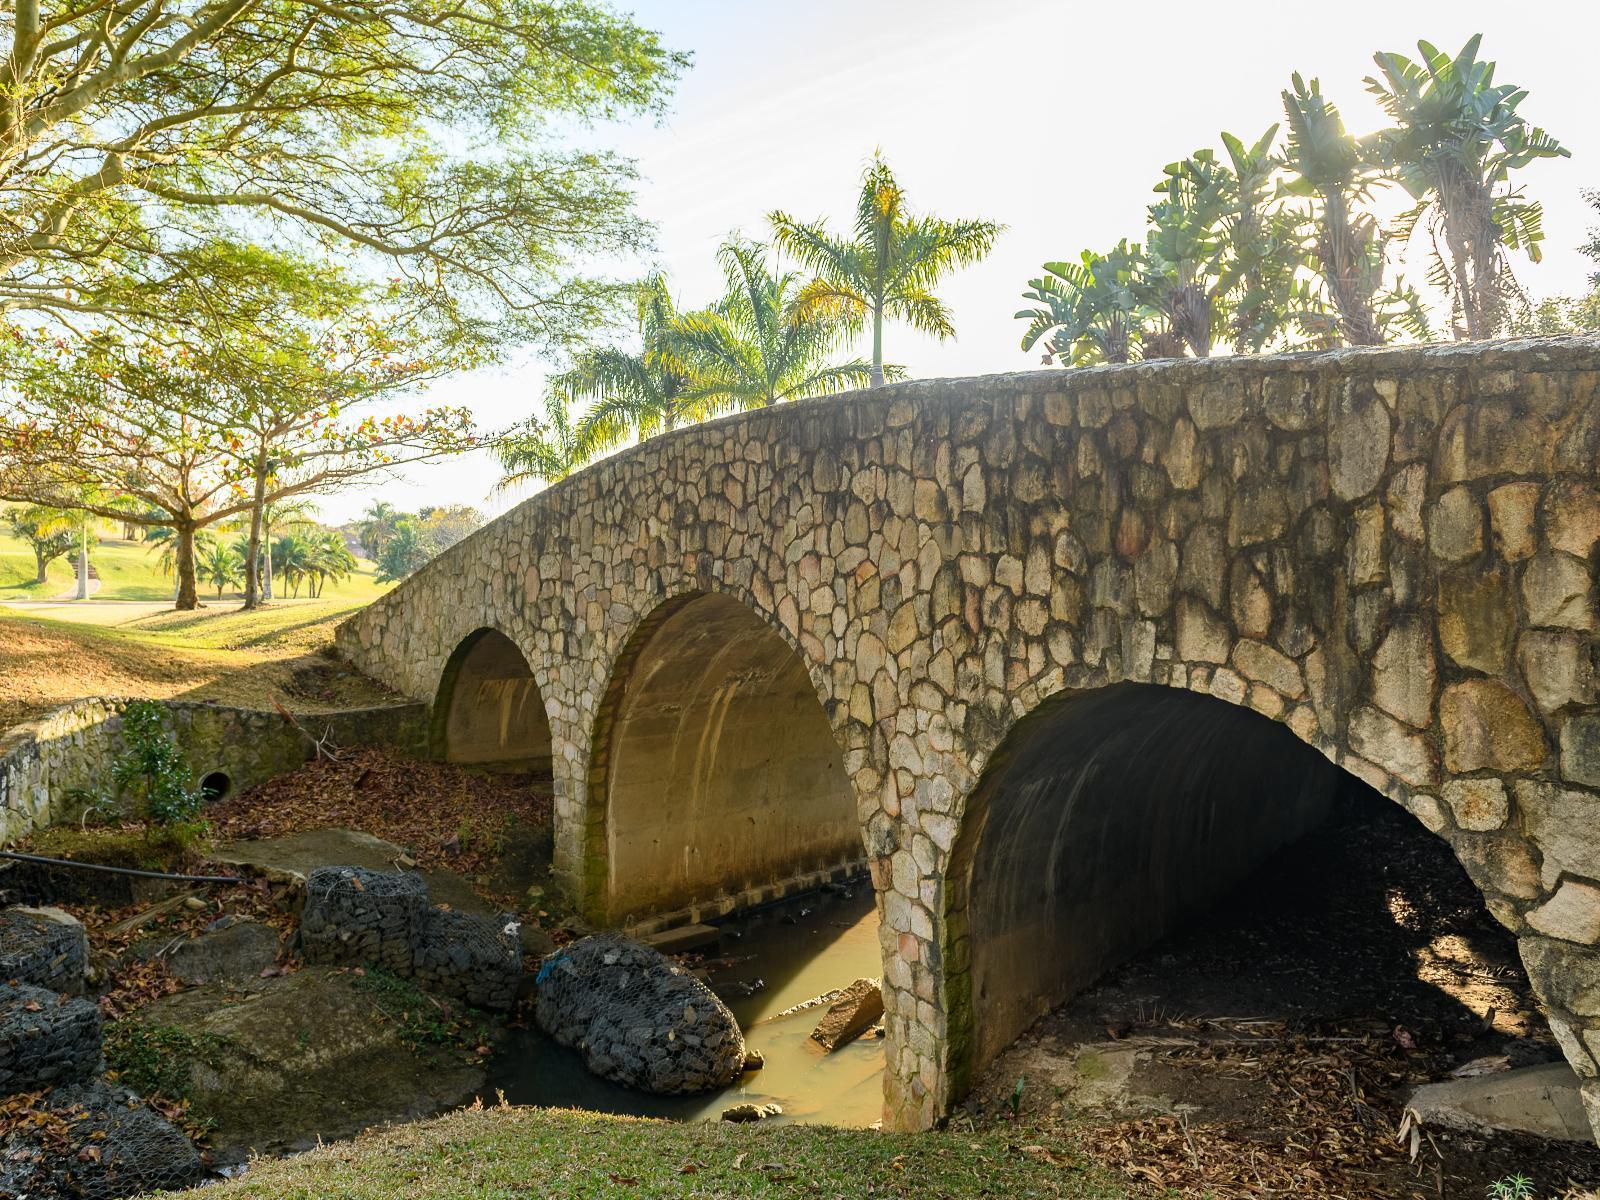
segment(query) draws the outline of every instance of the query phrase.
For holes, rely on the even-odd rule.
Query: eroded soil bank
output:
[[[1277,857],[1191,930],[1137,957],[1037,1024],[992,1065],[953,1119],[957,1127],[1012,1126],[1042,1153],[1079,1145],[1154,1195],[1209,1197],[1481,1198],[1493,1182],[1518,1174],[1532,1178],[1538,1196],[1582,1195],[1600,1183],[1600,1148],[1512,1134],[1482,1136],[1429,1129],[1414,1160],[1397,1138],[1405,1099],[1414,1085],[1472,1071],[1561,1059],[1534,1001],[1511,936],[1493,921],[1450,849],[1397,807],[1373,795],[1352,795],[1327,828]]]

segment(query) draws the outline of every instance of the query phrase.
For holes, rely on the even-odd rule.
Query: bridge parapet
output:
[[[707,593],[736,599],[787,645],[810,682],[834,739],[878,892],[885,957],[888,1115],[905,1127],[936,1121],[996,1036],[974,979],[994,978],[1008,920],[1034,893],[974,885],[984,838],[1005,825],[1061,841],[1051,868],[1065,880],[1076,871],[1066,807],[1003,808],[989,768],[1031,759],[1018,742],[1047,704],[1128,683],[1180,689],[1258,714],[1400,803],[1451,844],[1497,918],[1517,935],[1532,979],[1600,1120],[1600,708],[1596,704],[1596,573],[1600,528],[1600,338],[1144,364],[907,384],[750,413],[652,439],[534,497],[461,544],[340,628],[339,645],[363,669],[411,696],[434,698],[453,652],[479,629],[498,629],[523,652],[549,720],[558,804],[558,866],[601,909],[624,890],[608,874],[619,835],[609,802],[616,742],[628,671],[673,658],[639,646],[687,623],[657,611]],[[647,743],[693,758],[660,785],[724,797],[740,789],[693,782],[717,773],[717,694],[762,672],[700,656],[708,682],[677,727]],[[1173,893],[1145,924],[1145,938],[1229,878],[1223,869],[1170,889],[1152,876],[1139,894]],[[1263,817],[1210,797],[1173,800],[1172,820],[1215,815],[1221,845]],[[1013,980],[1035,991],[1014,1015],[1061,1000],[1066,978]],[[1128,870],[1177,871],[1154,850]],[[726,759],[755,771],[747,752]]]

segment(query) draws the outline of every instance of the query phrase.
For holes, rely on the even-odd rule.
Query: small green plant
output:
[[[414,1052],[431,1046],[472,1049],[487,1042],[491,1036],[479,1013],[471,1008],[459,1008],[428,995],[409,981],[379,968],[367,967],[355,979],[355,985],[372,997],[374,1005],[385,1018],[399,1024],[401,1043]]]
[[[135,700],[126,705],[122,713],[124,752],[113,762],[112,779],[117,800],[128,803],[154,827],[169,829],[187,844],[186,833],[198,834],[196,818],[203,804],[203,794],[191,784],[193,769],[165,725],[165,707],[155,701]]]
[[[1487,1192],[1489,1200],[1535,1200],[1534,1186],[1530,1179],[1519,1174],[1504,1178],[1489,1185]]]
[[[1025,1076],[1019,1075],[1009,1098],[1009,1106],[1013,1120],[1020,1116],[1020,1108],[1024,1093],[1025,1085]]]
[[[145,1098],[160,1097],[171,1102],[182,1102],[189,1098],[191,1064],[195,1062],[211,1062],[224,1050],[224,1043],[214,1035],[199,1035],[173,1025],[147,1025],[125,1020],[109,1025],[104,1035],[103,1050],[108,1069],[116,1073],[121,1082]]]

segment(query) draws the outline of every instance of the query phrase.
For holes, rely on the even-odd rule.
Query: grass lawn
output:
[[[393,697],[353,672],[345,674],[314,653],[331,642],[334,625],[362,605],[345,599],[274,603],[254,612],[243,612],[233,602],[183,614],[155,605],[84,602],[54,606],[42,612],[0,608],[0,731],[72,700],[94,695],[205,699],[269,710],[276,701],[297,712],[380,703]],[[296,682],[309,668],[319,676],[315,697]],[[63,609],[78,619],[57,619]]]
[[[639,1198],[834,1197],[998,1198],[1059,1197],[1074,1200],[1118,1200],[1130,1194],[1066,1146],[1017,1145],[994,1135],[935,1133],[909,1135],[813,1126],[756,1127],[714,1123],[673,1124],[569,1111],[522,1108],[467,1111],[358,1138],[287,1159],[256,1162],[240,1181],[205,1188],[203,1194],[218,1200],[258,1197],[267,1200],[520,1200],[527,1197]]]
[[[144,542],[100,538],[91,545],[91,560],[99,576],[101,588],[92,597],[97,600],[171,601],[175,582],[161,571],[159,550]],[[35,584],[36,569],[32,550],[23,540],[0,533],[0,602],[20,600],[54,600],[70,592],[75,586],[75,553],[50,563],[46,584]],[[358,571],[345,581],[327,586],[321,599],[365,603],[381,594],[388,586],[376,583],[374,563],[358,559]],[[216,592],[201,582],[198,589],[202,600],[217,600]],[[241,593],[233,589],[224,593],[224,599],[238,599]]]

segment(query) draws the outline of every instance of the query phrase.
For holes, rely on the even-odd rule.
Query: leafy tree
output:
[[[790,254],[819,277],[802,293],[801,306],[808,311],[841,312],[856,327],[870,323],[872,334],[871,386],[880,386],[886,378],[883,360],[883,324],[886,319],[903,321],[922,332],[943,340],[956,336],[950,310],[933,292],[941,280],[953,270],[978,262],[989,253],[1004,226],[985,220],[950,220],[911,214],[904,191],[881,155],[875,155],[863,173],[853,228],[848,236],[831,235],[823,221],[804,223],[779,210],[770,215],[778,248]]]
[[[233,547],[219,542],[212,542],[198,555],[196,568],[198,579],[216,587],[217,599],[221,598],[225,588],[239,583],[244,575],[245,560]]]
[[[375,560],[379,558],[388,540],[394,535],[396,524],[403,515],[390,503],[383,501],[374,501],[363,514],[358,529],[359,540],[370,557]]]
[[[1030,281],[1023,298],[1037,302],[1040,307],[1019,311],[1015,318],[1030,321],[1021,345],[1026,352],[1045,339],[1045,363],[1059,359],[1072,366],[1128,362],[1143,339],[1152,314],[1136,293],[1134,281],[1140,266],[1140,252],[1124,238],[1109,254],[1099,255],[1084,250],[1078,263],[1046,262],[1043,275]]]
[[[1580,248],[1581,252],[1600,265],[1600,224],[1589,230],[1588,239]],[[1583,192],[1585,200],[1600,214],[1600,188]],[[1590,276],[1591,286],[1600,290],[1600,269]]]
[[[47,583],[49,564],[74,549],[81,519],[79,515],[67,511],[35,505],[20,505],[8,508],[4,514],[4,523],[13,535],[29,544],[36,557],[36,584]]]
[[[1197,357],[1210,356],[1213,334],[1221,316],[1219,301],[1223,289],[1222,266],[1225,247],[1220,223],[1227,200],[1227,181],[1211,159],[1195,158],[1168,165],[1162,183],[1155,189],[1163,198],[1147,208],[1149,221],[1144,251],[1132,280],[1134,294],[1147,306],[1161,314],[1176,346],[1185,347]]]
[[[418,570],[435,556],[437,552],[413,517],[404,517],[397,525],[394,535],[385,546],[378,560],[377,578],[379,582],[398,582]]]
[[[751,409],[809,396],[829,394],[866,385],[875,378],[903,376],[902,368],[857,360],[833,362],[834,351],[849,331],[849,317],[819,302],[816,292],[794,272],[776,271],[769,265],[766,245],[735,239],[721,246],[717,256],[727,284],[724,297],[708,309],[687,315],[679,321],[675,352],[691,382],[688,394],[706,412]]]
[[[475,507],[463,505],[453,505],[440,507],[425,507],[418,512],[418,520],[431,543],[441,552],[456,544],[485,524],[483,515]]]
[[[107,334],[80,346],[40,339],[28,344],[15,380],[16,393],[0,416],[0,499],[61,506],[68,501],[97,516],[174,529],[179,609],[196,607],[193,536],[201,528],[304,494],[336,490],[375,471],[436,457],[475,444],[470,415],[462,409],[431,409],[420,415],[358,416],[348,410],[384,391],[354,392],[346,404],[336,396],[288,398],[286,391],[233,390],[248,359],[179,342],[174,348],[150,341],[132,344]],[[263,480],[258,452],[264,435],[276,451],[272,469]],[[282,417],[270,425],[255,423],[258,415]]]
[[[1305,261],[1317,272],[1334,311],[1344,340],[1353,345],[1381,345],[1390,326],[1402,327],[1418,337],[1427,337],[1426,318],[1416,291],[1399,286],[1385,287],[1388,239],[1367,207],[1379,180],[1372,154],[1347,133],[1338,109],[1321,94],[1319,80],[1306,83],[1298,73],[1292,77],[1292,88],[1281,93],[1289,132],[1282,164],[1292,175],[1281,187],[1286,195],[1310,200],[1314,234]]]
[[[1530,126],[1516,110],[1529,93],[1513,85],[1493,83],[1496,64],[1478,59],[1481,35],[1473,35],[1454,58],[1421,40],[1419,61],[1388,51],[1374,56],[1382,77],[1366,77],[1367,87],[1396,124],[1376,135],[1372,148],[1376,159],[1416,202],[1399,226],[1407,237],[1422,223],[1431,235],[1433,260],[1430,281],[1450,296],[1456,336],[1474,339],[1493,336],[1507,322],[1508,302],[1522,295],[1511,273],[1507,251],[1522,249],[1534,263],[1541,259],[1542,207],[1510,183],[1510,174],[1541,158],[1570,157],[1570,152],[1539,127]]]
[[[243,0],[128,0],[46,4],[24,0],[0,10],[0,249],[0,309],[32,308],[67,322],[86,316],[143,321],[161,316],[169,288],[201,282],[224,318],[233,282],[226,261],[194,269],[194,243],[229,229],[265,245],[316,245],[402,280],[463,326],[494,318],[528,335],[560,339],[589,329],[609,309],[614,287],[573,273],[573,258],[631,250],[645,232],[630,212],[633,166],[623,158],[570,145],[570,132],[592,119],[659,113],[687,59],[629,20],[586,0],[352,0],[306,4]]]

